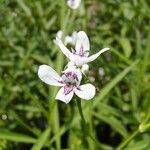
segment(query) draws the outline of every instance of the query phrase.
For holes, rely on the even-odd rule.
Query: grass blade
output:
[[[93,103],[94,107],[98,105],[99,101],[100,101],[105,98],[106,94],[107,96],[108,94],[113,87],[125,77],[128,72],[132,70],[139,61],[136,61],[133,63],[119,74],[108,84],[104,87],[100,93],[96,96]]]
[[[31,149],[32,150],[41,150],[41,149],[45,143],[48,138],[50,134],[50,128],[47,128],[39,137],[37,141],[33,146]]]
[[[32,137],[27,135],[14,132],[13,132],[6,130],[2,130],[1,128],[0,133],[0,139],[3,139],[17,142],[30,143],[35,143],[36,141],[36,139]]]

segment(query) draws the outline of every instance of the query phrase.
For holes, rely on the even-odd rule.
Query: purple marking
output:
[[[64,73],[66,77],[68,77],[72,76],[72,72],[68,72]]]
[[[72,75],[73,79],[77,79],[78,81],[77,75],[75,73]]]
[[[71,0],[71,5],[74,6],[75,2],[75,0]]]
[[[78,87],[77,90],[82,91],[80,87]]]
[[[81,45],[79,53],[79,54],[82,58],[84,55],[84,50],[83,45]]]
[[[79,80],[77,78],[77,74],[76,74],[73,72],[67,72],[65,73],[64,73],[67,78],[70,78],[68,77]]]
[[[72,91],[74,86],[72,85],[65,85],[64,88],[64,94],[66,95],[70,93]]]
[[[64,81],[58,81],[59,83],[64,84]]]

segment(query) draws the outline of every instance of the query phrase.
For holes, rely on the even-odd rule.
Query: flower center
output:
[[[62,76],[63,82],[65,83],[64,90],[64,94],[66,95],[70,93],[74,88],[75,87],[77,86],[79,81],[78,78],[77,74],[75,72],[69,71],[67,72],[65,72]]]
[[[79,81],[78,78],[77,74],[71,71],[67,71],[69,72],[65,72],[62,76],[63,81],[67,84],[65,85],[71,85],[76,86],[78,81]]]

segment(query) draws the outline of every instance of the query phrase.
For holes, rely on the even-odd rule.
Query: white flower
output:
[[[89,70],[89,66],[90,65],[84,64],[81,69],[81,71],[85,76],[88,72]]]
[[[66,36],[65,39],[64,43],[65,45],[70,44],[75,45],[77,38],[77,33],[78,32],[74,31],[71,36]]]
[[[66,57],[68,57],[72,63],[73,62],[75,66],[81,67],[83,65],[88,63],[96,59],[99,55],[108,50],[110,50],[109,48],[105,48],[101,50],[97,53],[93,55],[88,57],[90,48],[89,40],[85,32],[83,31],[81,31],[77,33],[77,37],[75,47],[75,51],[73,48],[71,53],[69,50],[69,49],[65,46],[61,40],[62,39],[60,39],[56,37],[55,44],[57,44]]]
[[[77,33],[75,30],[70,37],[68,34],[64,39],[64,43],[65,45],[70,44],[75,45],[77,38]],[[63,31],[61,30],[60,30],[56,33],[56,37],[62,40],[63,35]],[[54,41],[55,41],[55,40],[54,39]]]
[[[73,9],[76,9],[80,6],[81,0],[68,0],[67,3],[68,6]]]
[[[64,31],[60,30],[56,33],[56,37],[59,37],[57,38],[62,39],[63,33],[63,32]]]
[[[79,97],[83,99],[88,100],[92,99],[95,95],[95,87],[91,84],[87,83],[89,84],[80,85],[81,79],[82,79],[82,75],[81,71],[74,66],[69,67],[63,72],[62,76],[59,76],[57,72],[50,67],[46,65],[41,65],[38,70],[38,75],[41,80],[46,83],[50,85],[59,86],[61,86],[61,88],[58,92],[56,96],[56,99],[60,100],[66,103],[66,104],[69,103],[72,98],[74,94],[74,93]]]

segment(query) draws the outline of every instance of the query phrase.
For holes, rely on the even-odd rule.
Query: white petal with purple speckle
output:
[[[72,9],[76,9],[80,6],[81,0],[68,0],[67,3],[68,6]]]

